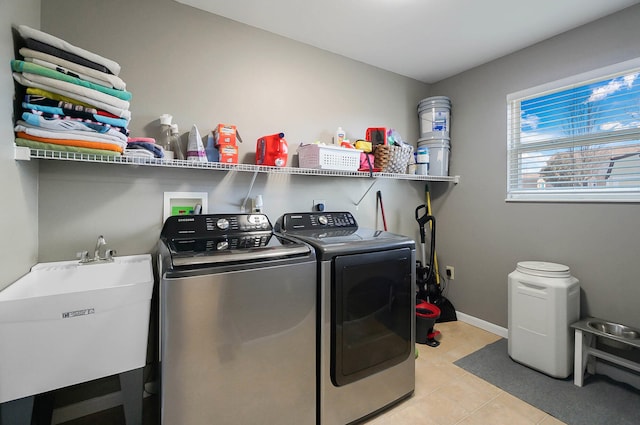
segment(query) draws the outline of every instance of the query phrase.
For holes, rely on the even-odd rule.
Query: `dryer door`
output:
[[[339,386],[353,382],[402,362],[412,353],[412,323],[415,306],[413,300],[414,284],[412,276],[412,257],[410,248],[337,256],[334,261],[332,274],[331,367],[331,377],[334,385]]]

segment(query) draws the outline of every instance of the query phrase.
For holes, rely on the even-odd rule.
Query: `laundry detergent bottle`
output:
[[[262,137],[257,140],[256,147],[256,165],[260,165],[282,167],[286,166],[288,158],[288,146],[287,142],[284,138],[284,133],[278,133]]]

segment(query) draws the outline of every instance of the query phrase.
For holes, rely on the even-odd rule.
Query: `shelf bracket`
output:
[[[19,146],[15,146],[14,144],[14,156],[15,160],[30,160],[31,158],[30,153],[30,149],[27,147]]]
[[[355,206],[359,206],[362,201],[373,187],[375,184],[377,180],[378,179],[373,179],[369,187],[357,203],[355,203]]]

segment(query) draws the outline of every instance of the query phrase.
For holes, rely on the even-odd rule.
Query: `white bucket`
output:
[[[418,140],[418,149],[424,147],[428,148],[429,162],[428,171],[428,175],[437,176],[448,176],[448,170],[450,147],[449,138],[431,139],[433,138],[422,138]]]
[[[444,96],[437,96],[424,99],[418,103],[418,114],[420,118],[420,127],[421,137],[449,137],[450,125],[450,117],[451,103],[449,98]]]

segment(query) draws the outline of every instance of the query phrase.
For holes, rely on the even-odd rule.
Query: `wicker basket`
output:
[[[394,173],[406,173],[407,167],[412,154],[413,154],[413,147],[410,145],[397,146],[387,145],[376,145],[374,152],[374,166],[383,172]]]

